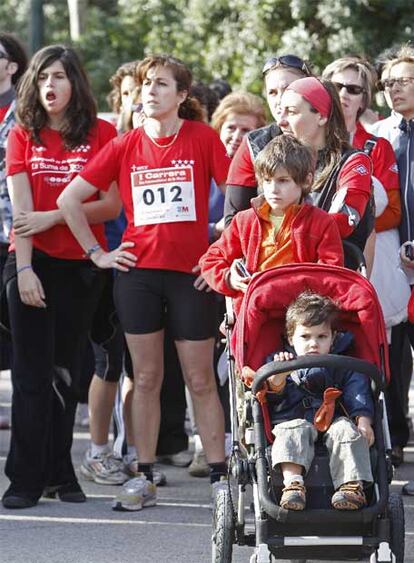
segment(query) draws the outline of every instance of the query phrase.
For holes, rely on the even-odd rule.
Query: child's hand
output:
[[[247,292],[247,288],[251,278],[250,276],[248,277],[240,275],[237,265],[238,265],[238,260],[234,260],[230,267],[229,274],[227,281],[229,286],[233,289],[237,291],[241,291],[243,293]]]
[[[267,381],[269,390],[278,393],[282,392],[286,384],[286,379],[291,372],[287,371],[269,377]],[[276,353],[273,357],[273,361],[286,361],[294,359],[294,354],[286,351]]]
[[[294,354],[291,352],[283,351],[275,354],[273,358],[274,361],[288,361],[292,359],[294,359]]]
[[[370,447],[374,444],[375,438],[373,429],[371,424],[371,420],[369,417],[365,416],[359,416],[358,419],[357,427],[360,432],[367,440],[369,447]]]

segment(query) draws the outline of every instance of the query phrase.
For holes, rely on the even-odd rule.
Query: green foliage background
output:
[[[141,58],[150,52],[169,52],[189,63],[196,78],[205,81],[220,77],[226,78],[235,87],[241,87],[257,93],[261,91],[260,71],[264,59],[271,54],[295,53],[312,61],[317,71],[335,58],[347,53],[360,53],[374,59],[384,48],[413,39],[414,3],[408,0],[248,0],[139,0],[88,0],[86,32],[76,46],[81,52],[102,112],[107,110],[105,99],[109,89],[108,79],[121,63]],[[55,0],[44,4],[45,18],[45,44],[53,42],[70,42],[67,0]],[[29,0],[2,0],[0,7],[0,20],[4,30],[16,32],[24,41],[28,34]]]

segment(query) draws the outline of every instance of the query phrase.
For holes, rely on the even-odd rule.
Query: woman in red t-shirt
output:
[[[6,169],[13,208],[14,231],[5,270],[6,285],[13,349],[13,382],[11,447],[6,464],[6,473],[11,482],[1,501],[6,508],[25,508],[35,505],[44,491],[67,502],[84,502],[86,498],[77,481],[70,456],[76,400],[76,389],[82,361],[82,354],[102,283],[102,275],[85,256],[82,249],[66,225],[56,203],[58,195],[96,152],[116,135],[115,127],[96,118],[96,108],[86,76],[74,51],[63,46],[56,45],[44,48],[35,54],[18,88],[17,124],[9,136]],[[120,202],[114,185],[101,201],[95,195],[83,206],[88,220],[94,224],[93,231],[101,244],[105,243],[102,221],[116,217],[120,210]]]
[[[203,123],[196,121],[200,116],[188,94],[191,86],[191,73],[180,60],[167,56],[153,56],[142,61],[137,71],[145,120],[142,126],[109,143],[60,197],[58,203],[74,234],[96,265],[105,268],[114,267],[119,270],[115,283],[115,300],[119,317],[125,333],[133,364],[134,374],[133,422],[141,476],[125,484],[112,508],[122,510],[136,510],[156,503],[156,491],[153,482],[153,464],[160,420],[159,394],[163,375],[163,344],[166,310],[171,333],[175,341],[187,386],[192,396],[199,431],[211,470],[211,483],[218,483],[225,473],[223,415],[217,392],[212,365],[215,329],[215,302],[203,279],[197,276],[199,259],[208,247],[208,201],[211,178],[220,186],[226,181],[229,159],[217,133]],[[100,190],[106,190],[111,181],[117,181],[128,223],[121,246],[108,254],[100,247],[87,222],[80,203]]]

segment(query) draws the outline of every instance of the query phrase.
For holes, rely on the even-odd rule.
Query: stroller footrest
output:
[[[337,546],[342,546],[349,545],[360,546],[364,545],[364,538],[360,536],[290,536],[286,536],[281,538],[272,538],[269,540],[269,544],[273,545],[277,544],[285,546],[293,547],[316,546],[328,545]]]

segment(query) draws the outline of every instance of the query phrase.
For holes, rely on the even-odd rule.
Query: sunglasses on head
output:
[[[262,71],[263,76],[270,70],[279,65],[284,65],[282,66],[294,68],[300,70],[308,76],[312,74],[310,69],[303,59],[294,55],[286,55],[278,57],[274,56],[267,59],[264,65]]]
[[[362,86],[355,84],[345,84],[335,81],[333,81],[333,83],[339,93],[344,87],[349,95],[358,95],[364,92],[365,90]]]

